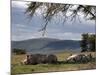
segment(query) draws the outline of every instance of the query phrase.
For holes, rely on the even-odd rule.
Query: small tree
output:
[[[89,36],[89,43],[90,45],[89,50],[91,51],[95,51],[96,49],[96,36],[93,34]]]
[[[88,34],[82,34],[82,36],[81,45],[80,43],[82,51],[80,52],[91,51],[95,51],[96,49],[96,38],[95,34],[90,34],[86,33]]]
[[[86,34],[82,34],[82,36],[81,47],[82,51],[80,52],[84,52],[88,50],[88,39],[87,41],[88,37],[88,33]]]

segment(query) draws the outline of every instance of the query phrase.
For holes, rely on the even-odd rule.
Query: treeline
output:
[[[18,55],[21,54],[26,54],[26,50],[24,49],[20,49],[14,48],[12,51],[13,53]]]
[[[82,34],[82,38],[81,43],[80,45],[82,50],[80,51],[83,52],[87,51],[91,51],[95,52],[96,50],[96,35],[95,34],[91,34],[85,33],[87,34]]]

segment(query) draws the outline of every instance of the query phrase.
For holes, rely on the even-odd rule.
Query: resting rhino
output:
[[[26,64],[30,65],[28,64],[32,65],[39,64],[44,63],[42,64],[47,63],[56,63],[57,61],[57,57],[56,56],[51,54],[52,55],[39,54],[28,54],[30,55],[26,55],[26,59],[23,60],[23,64],[24,64],[28,65]]]
[[[90,53],[89,55],[85,54],[75,54],[70,56],[65,60],[68,62],[72,62],[70,63],[77,62],[82,62],[80,63],[84,62],[82,63],[90,61],[92,57],[92,55]]]

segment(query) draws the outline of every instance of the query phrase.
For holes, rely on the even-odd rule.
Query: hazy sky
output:
[[[40,30],[44,22],[44,21],[41,16],[41,15],[34,16],[32,19],[33,20],[29,20],[28,16],[25,13],[25,11],[27,7],[26,2],[14,1],[12,3],[12,16],[11,14],[12,22],[11,28],[12,32],[11,30],[12,34],[12,40],[21,40],[34,38],[38,38],[42,37],[42,32],[37,31]],[[85,21],[85,20],[81,18],[82,22],[81,23],[78,21],[77,21],[73,23],[69,21],[67,22],[63,25],[64,24],[60,21],[59,20],[60,16],[59,18],[50,22],[47,27],[47,34],[46,32],[45,37],[54,38],[68,40],[68,39],[73,40],[80,40],[81,38],[81,34],[84,33],[95,33],[95,22],[93,21]]]

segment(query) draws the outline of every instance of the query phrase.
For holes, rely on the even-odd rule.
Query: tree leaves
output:
[[[84,19],[89,20],[96,20],[96,6],[83,5],[79,5],[67,4],[53,3],[49,3],[35,2],[31,2],[28,4],[28,8],[27,8],[25,13],[32,18],[36,12],[37,9],[41,7],[42,7],[41,10],[45,8],[46,8],[44,12],[45,13],[41,15],[43,15],[43,18],[45,22],[43,29],[42,27],[40,31],[44,31],[43,36],[46,30],[46,26],[47,28],[48,22],[50,22],[55,16],[55,15],[59,16],[59,13],[62,13],[64,15],[61,17],[64,17],[63,23],[65,23],[67,20],[66,19],[70,18],[72,22],[74,21],[75,23],[77,17],[80,22],[80,17],[79,13],[82,13],[80,14],[84,15]],[[71,14],[68,13],[72,12],[71,13]],[[67,15],[68,14],[70,15]]]

